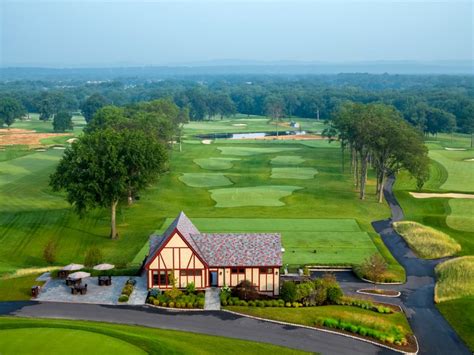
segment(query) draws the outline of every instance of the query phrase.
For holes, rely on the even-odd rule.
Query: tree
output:
[[[5,124],[9,127],[14,123],[15,119],[22,117],[25,113],[25,109],[18,100],[11,98],[8,97],[4,98],[0,98],[0,126]]]
[[[88,249],[85,256],[84,265],[87,267],[92,267],[99,264],[103,262],[103,255],[101,251],[98,247],[94,246]]]
[[[46,94],[41,97],[38,107],[38,110],[40,114],[39,119],[43,121],[47,121],[54,113],[54,108],[53,103],[50,97]]]
[[[67,194],[67,199],[81,216],[89,209],[98,207],[110,208],[111,218],[111,228],[110,237],[114,239],[118,237],[116,226],[116,210],[119,202],[140,190],[158,178],[167,159],[166,148],[152,136],[141,131],[127,130],[120,131],[109,128],[84,134],[75,144],[67,148],[55,171],[51,176],[50,183],[54,191],[65,190]]]
[[[296,285],[294,282],[290,281],[285,281],[282,285],[280,292],[280,297],[286,302],[295,302],[297,299],[297,290]]]
[[[56,260],[56,256],[57,246],[55,241],[51,239],[50,239],[45,246],[43,250],[43,257],[45,261],[49,264],[53,264]]]
[[[84,101],[80,107],[83,115],[87,123],[88,122],[89,122],[97,111],[108,104],[107,100],[101,95],[97,93],[90,96]]]
[[[279,134],[279,123],[284,114],[285,106],[283,99],[279,96],[271,95],[265,99],[265,113],[272,118],[272,119],[275,123],[277,132],[277,137]]]
[[[175,119],[176,133],[179,145],[179,150],[181,153],[182,149],[182,138],[184,129],[184,125],[189,122],[189,108],[185,108],[180,110],[179,114],[177,115]]]
[[[369,280],[377,282],[381,282],[384,278],[384,274],[387,269],[387,265],[384,259],[378,254],[374,254],[369,257],[365,259],[363,263],[360,266],[360,270],[363,276]]]
[[[53,121],[53,128],[55,132],[63,132],[67,130],[71,130],[73,129],[72,116],[70,113],[65,111],[62,111],[55,114]]]
[[[233,294],[240,299],[246,300],[246,301],[250,300],[254,300],[258,298],[259,295],[257,289],[256,285],[252,284],[249,280],[242,280],[232,291]]]

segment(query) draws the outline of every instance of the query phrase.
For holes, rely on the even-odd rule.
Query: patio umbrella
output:
[[[115,266],[111,264],[103,263],[104,264],[99,264],[93,267],[94,270],[101,270],[101,271],[105,270],[109,270],[114,268]]]
[[[79,270],[85,267],[83,266],[85,265],[77,264],[71,263],[73,264],[70,264],[62,268],[62,270],[66,270],[71,271]]]
[[[70,274],[68,277],[72,279],[80,279],[88,277],[90,277],[90,273],[84,272],[77,272]]]

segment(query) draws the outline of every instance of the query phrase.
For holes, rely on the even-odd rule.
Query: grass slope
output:
[[[435,289],[435,302],[441,302],[470,296],[474,296],[474,256],[465,256],[446,261],[436,266],[435,270],[437,278],[437,281]]]
[[[217,353],[234,354],[240,354],[244,352],[250,354],[302,354],[303,352],[282,347],[262,343],[191,333],[142,327],[95,322],[45,319],[31,319],[12,317],[0,317],[0,348],[3,354],[19,354],[24,349],[30,350],[23,353],[48,354],[52,355],[70,353],[84,354],[88,352],[92,354],[133,354],[137,353],[160,354],[213,354]],[[76,352],[76,348],[70,344],[77,344],[79,349],[84,350]],[[12,349],[14,352],[7,352],[3,349]],[[48,337],[38,337],[41,333]],[[32,333],[32,337],[24,335]]]
[[[225,158],[215,157],[213,158],[208,158],[194,159],[194,162],[200,166],[201,168],[209,170],[222,170],[231,169],[233,166],[233,162],[241,159],[237,158]]]
[[[230,146],[220,146],[216,148],[218,148],[222,154],[226,155],[245,156],[249,156],[259,154],[266,154],[283,152],[292,151],[298,150],[300,148],[278,147],[250,147],[234,146],[236,147]]]
[[[449,301],[447,301],[437,304],[437,307],[443,315],[453,327],[460,336],[466,343],[470,349],[474,352],[474,317],[472,316],[474,313],[474,296],[471,296]]]
[[[451,228],[457,230],[467,232],[474,232],[474,200],[464,199],[450,199],[448,203],[451,211],[446,220],[447,225]]]
[[[415,222],[407,221],[402,221],[393,223],[395,230],[403,237],[410,247],[419,257],[427,259],[434,259],[453,255],[457,253],[461,250],[461,246],[446,234],[435,229]]]
[[[290,165],[290,166],[294,165],[298,165],[306,161],[301,156],[283,155],[280,156],[276,156],[275,158],[271,159],[271,164],[276,165],[282,165],[286,166]]]
[[[224,174],[218,173],[184,173],[179,179],[185,184],[192,187],[204,187],[225,186],[232,185],[232,183]]]
[[[447,180],[439,187],[443,190],[450,191],[457,191],[474,192],[474,163],[464,160],[472,157],[473,153],[472,151],[449,151],[440,149],[438,150],[430,150],[429,154],[430,158],[441,164],[448,172]]]
[[[0,301],[28,300],[31,299],[31,287],[37,285],[41,286],[44,283],[35,281],[39,274],[34,274],[20,277],[8,278],[0,278]]]
[[[299,167],[279,167],[277,168],[272,168],[271,178],[276,179],[312,179],[318,172],[315,168]]]

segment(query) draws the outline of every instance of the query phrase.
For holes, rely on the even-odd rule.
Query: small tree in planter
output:
[[[382,282],[384,279],[384,274],[387,269],[387,265],[384,259],[378,254],[374,254],[366,259],[360,266],[360,270],[363,276],[372,281],[377,282]]]
[[[286,302],[295,302],[297,298],[297,293],[296,284],[291,281],[287,281],[282,284],[282,286],[280,292],[280,297]]]

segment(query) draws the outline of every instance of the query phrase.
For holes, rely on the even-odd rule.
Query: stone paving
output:
[[[219,293],[220,295],[220,289],[218,288],[206,288],[205,293],[205,304],[204,309],[207,310],[220,310],[221,305],[220,302]]]
[[[147,285],[147,281],[145,276],[141,276],[143,277],[136,277],[135,279],[137,282],[134,288],[134,290],[129,299],[128,304],[135,305],[141,305],[145,304],[147,295],[148,293]]]
[[[117,276],[112,278],[112,286],[98,286],[98,277],[90,277],[82,279],[82,283],[83,285],[87,284],[87,294],[83,295],[78,294],[76,295],[71,294],[71,288],[65,284],[65,280],[53,279],[45,284],[36,300],[41,301],[63,302],[74,303],[112,304],[118,304],[118,300],[122,289],[129,277],[127,276]],[[146,295],[146,279],[144,286],[143,278],[138,277],[134,277],[137,281],[137,285],[131,297],[133,304],[144,304]]]

